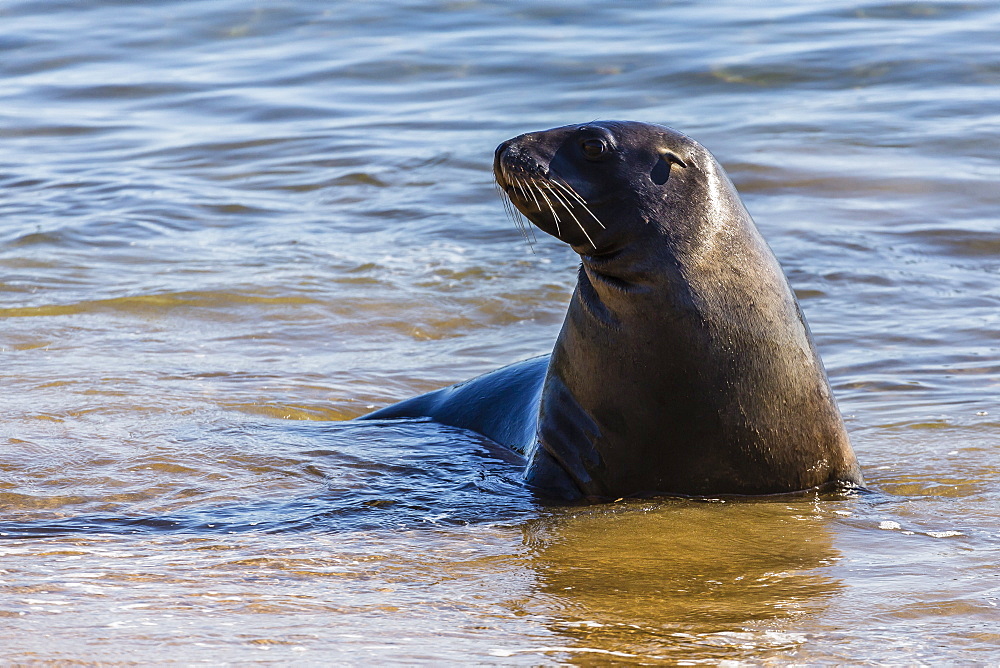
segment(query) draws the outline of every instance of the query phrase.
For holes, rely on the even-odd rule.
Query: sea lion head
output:
[[[706,196],[714,179],[725,175],[707,150],[682,133],[660,125],[626,121],[598,121],[523,134],[501,143],[495,152],[494,173],[498,185],[516,209],[541,230],[571,245],[583,257],[610,254],[639,239],[664,235],[677,239],[698,237],[698,229],[693,229],[702,217],[689,215],[691,211],[704,211]]]

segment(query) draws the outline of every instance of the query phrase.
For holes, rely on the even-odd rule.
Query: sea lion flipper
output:
[[[509,365],[466,381],[396,403],[358,419],[386,419],[416,417],[430,417],[436,422],[473,431],[524,455],[534,443],[539,399],[550,356],[544,355]]]

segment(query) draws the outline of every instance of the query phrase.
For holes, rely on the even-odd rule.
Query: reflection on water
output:
[[[1000,78],[995,45],[1000,13],[993,2],[838,2],[702,5],[695,3],[436,2],[243,4],[234,2],[79,3],[15,0],[0,5],[0,439],[0,642],[9,661],[162,662],[166,652],[181,662],[500,663],[787,662],[996,663],[1000,410],[1000,188]],[[718,504],[664,500],[563,508],[541,506],[520,486],[518,461],[481,438],[427,423],[357,424],[342,422],[381,405],[550,350],[574,281],[576,256],[543,234],[528,245],[504,217],[489,176],[494,145],[515,134],[595,118],[626,118],[671,124],[711,148],[729,172],[800,296],[874,495],[846,499],[790,499]]]
[[[786,615],[799,602],[820,604],[824,595],[836,589],[827,576],[809,572],[836,559],[831,537],[823,524],[823,518],[797,514],[810,509],[800,502],[791,507],[780,503],[695,503],[680,501],[615,513],[605,509],[585,510],[552,528],[542,521],[528,528],[527,541],[536,551],[536,559],[544,575],[542,589],[550,598],[559,599],[567,615],[582,618],[598,617],[602,623],[632,623],[636,606],[642,608],[650,625],[715,623],[722,627],[735,623]]]
[[[824,568],[840,558],[824,517],[813,510],[811,503],[799,500],[790,502],[732,503],[697,503],[682,501],[659,503],[619,503],[621,507],[584,509],[531,522],[525,532],[538,576],[537,593],[525,607],[550,616],[549,627],[566,637],[566,645],[588,649],[613,648],[636,657],[683,658],[699,647],[704,658],[735,658],[733,645],[754,651],[737,653],[751,659],[757,649],[769,647],[770,637],[747,635],[748,624],[821,612],[828,598],[842,586]]]

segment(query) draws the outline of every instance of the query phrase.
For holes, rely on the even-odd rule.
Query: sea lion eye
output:
[[[592,159],[599,158],[604,155],[607,150],[607,145],[604,140],[593,138],[582,140],[580,145],[585,157]]]

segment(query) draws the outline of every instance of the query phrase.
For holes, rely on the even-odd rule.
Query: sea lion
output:
[[[460,384],[413,398],[367,415],[367,419],[423,416],[480,433],[525,455],[525,479],[545,497],[596,500],[643,495],[717,496],[781,494],[834,485],[863,486],[862,475],[809,330],[783,272],[720,165],[704,146],[664,125],[607,120],[515,136],[497,147],[494,162],[495,181],[514,207],[540,229],[569,244],[582,258],[577,285],[552,354],[515,364]]]

